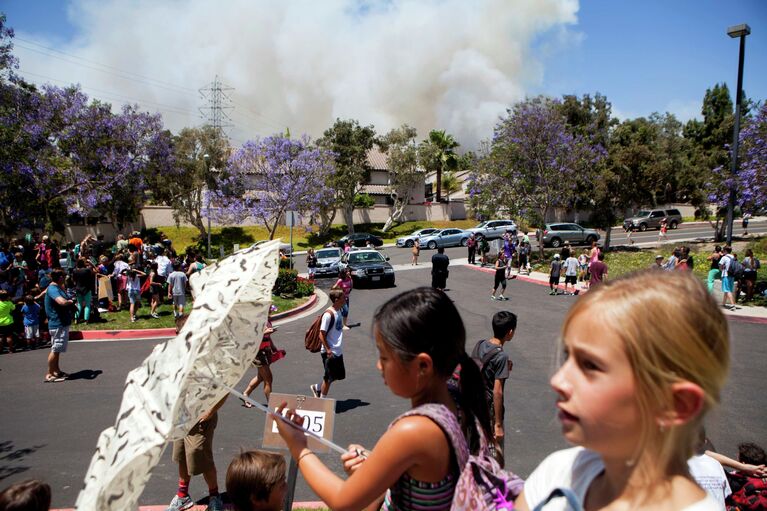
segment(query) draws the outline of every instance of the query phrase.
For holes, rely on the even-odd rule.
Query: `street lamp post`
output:
[[[727,244],[731,245],[732,241],[734,218],[735,194],[735,180],[737,176],[738,155],[739,145],[739,133],[741,113],[742,95],[743,67],[744,65],[745,37],[751,33],[750,27],[746,24],[741,24],[727,28],[728,35],[732,38],[740,38],[738,73],[736,95],[736,102],[731,163],[731,181],[729,193],[727,215]]]
[[[207,220],[207,259],[211,259],[211,228],[210,205],[211,200],[210,195],[210,190],[206,186],[207,206],[207,214],[206,212]],[[209,173],[209,165],[210,157],[208,153],[205,153],[203,156],[206,167],[206,174]]]

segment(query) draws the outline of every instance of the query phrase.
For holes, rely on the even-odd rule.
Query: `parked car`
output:
[[[435,249],[439,247],[443,247],[466,246],[470,233],[464,230],[452,228],[445,229],[439,230],[429,235],[420,237],[421,244],[421,248]]]
[[[315,269],[315,274],[317,277],[324,276],[337,276],[339,272],[343,251],[339,248],[333,247],[320,249],[315,252],[317,259],[317,265]]]
[[[434,228],[426,228],[424,229],[417,230],[412,233],[406,236],[398,238],[396,242],[397,247],[406,247],[410,248],[414,245],[415,239],[425,236],[430,235],[441,229]]]
[[[368,249],[352,251],[342,256],[341,266],[349,269],[354,285],[380,283],[392,286],[395,284],[395,276],[393,267],[388,261],[390,257],[385,257],[382,253],[376,250]]]
[[[640,210],[634,217],[628,218],[624,221],[624,228],[634,230],[638,230],[643,232],[649,229],[660,229],[661,222],[665,218],[670,229],[676,229],[682,221],[682,215],[678,209],[653,209],[649,210]]]
[[[285,255],[290,257],[292,254],[292,248],[290,244],[288,243],[282,243],[281,241],[279,248]],[[271,240],[260,240],[255,242],[252,246],[257,246],[262,244],[265,243]]]
[[[513,235],[517,236],[517,226],[513,220],[489,220],[483,222],[472,228],[465,230],[469,233],[474,233],[476,237],[483,236],[488,240],[501,238],[507,230],[511,230]]]
[[[372,245],[376,247],[383,245],[383,240],[377,236],[367,233],[354,233],[343,237],[336,242],[339,247],[343,247],[348,240],[352,246],[361,247],[366,247],[367,241],[371,241]]]
[[[545,246],[549,246],[557,248],[567,241],[573,244],[583,244],[590,245],[591,243],[600,239],[600,235],[596,230],[583,227],[577,224],[571,223],[552,223],[550,224],[545,224],[544,231],[536,231],[536,236],[539,242],[542,241]]]

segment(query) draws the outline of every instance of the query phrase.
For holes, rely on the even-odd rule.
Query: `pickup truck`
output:
[[[513,220],[490,220],[482,222],[473,228],[465,230],[470,233],[474,233],[475,237],[484,237],[488,240],[497,239],[501,238],[506,231],[508,230],[512,231],[513,236],[517,236],[517,226]]]

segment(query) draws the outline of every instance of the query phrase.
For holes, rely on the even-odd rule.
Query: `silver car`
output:
[[[333,247],[320,249],[315,252],[317,259],[317,265],[315,269],[315,276],[335,276],[339,273],[341,258],[343,254],[342,249]]]
[[[430,235],[441,229],[435,228],[427,228],[423,229],[417,230],[411,234],[397,239],[396,242],[397,247],[407,247],[409,248],[413,246],[416,238],[419,238]]]
[[[466,246],[470,233],[464,230],[452,228],[446,228],[431,234],[420,238],[421,244],[421,248],[435,249],[441,247],[445,247]]]
[[[593,229],[585,228],[573,223],[553,223],[545,225],[543,232],[537,231],[536,234],[538,241],[542,241],[543,245],[557,248],[566,242],[573,244],[583,244],[590,245],[591,243],[600,239],[599,233]]]

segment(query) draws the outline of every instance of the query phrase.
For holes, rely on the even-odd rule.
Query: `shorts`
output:
[[[181,307],[185,306],[186,302],[186,295],[176,295],[174,294],[172,298],[173,298],[173,305],[177,307]]]
[[[345,367],[342,355],[338,356],[328,357],[326,353],[321,354],[323,362],[324,370],[323,380],[329,383],[336,381],[345,379]]]
[[[122,292],[122,291],[126,290],[127,282],[127,276],[125,275],[119,275],[116,277],[117,283],[117,288],[118,292]]]
[[[500,284],[504,290],[505,289],[507,285],[507,280],[505,276],[505,270],[496,271],[496,273],[494,279],[494,285],[493,290],[497,289]]]
[[[64,326],[57,328],[50,328],[49,331],[51,339],[51,352],[56,353],[62,353],[66,352],[69,338],[69,326]]]
[[[549,284],[554,285],[558,285],[559,283],[560,277],[558,276],[550,276],[549,280]]]
[[[576,285],[577,281],[577,275],[566,275],[565,278],[565,285],[569,284]]]
[[[348,317],[349,312],[350,302],[348,295],[345,299],[345,302],[341,310],[342,317],[344,318]]]
[[[14,332],[14,326],[12,322],[11,324],[5,325],[0,325],[0,335],[7,336],[12,336]]]
[[[25,338],[28,339],[32,339],[39,338],[40,336],[39,329],[39,325],[26,325],[24,326]]]
[[[755,271],[744,271],[743,276],[743,280],[746,281],[756,282],[757,280],[757,272]]]
[[[213,441],[214,432],[217,425],[218,416],[216,412],[208,421],[196,423],[187,435],[182,439],[176,440],[173,445],[172,460],[178,463],[183,459],[185,460],[187,469],[189,475],[196,475],[201,474],[215,468],[212,445]]]
[[[129,302],[132,304],[138,303],[140,300],[140,290],[136,290],[132,289],[128,291]]]
[[[726,276],[728,277],[722,277],[721,282],[722,280],[722,283],[721,288],[723,293],[732,293],[734,290],[734,277],[730,276]]]

